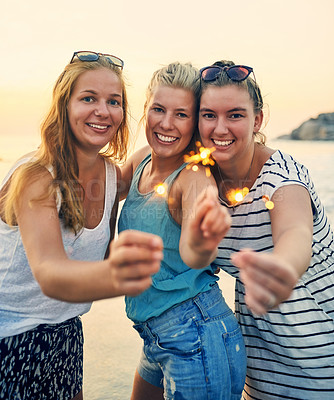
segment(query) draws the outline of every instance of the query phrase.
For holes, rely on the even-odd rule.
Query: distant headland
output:
[[[316,140],[327,141],[334,140],[334,112],[332,113],[323,113],[319,114],[317,118],[312,118],[302,123],[299,127],[295,129],[289,134],[283,135],[278,137],[278,139],[304,140]]]

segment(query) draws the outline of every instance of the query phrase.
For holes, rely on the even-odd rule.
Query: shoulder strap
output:
[[[179,168],[174,171],[167,177],[165,181],[168,186],[169,188],[175,180],[179,174],[188,164],[187,163],[183,163]]]
[[[11,167],[9,171],[3,180],[0,186],[0,191],[8,181],[17,168],[18,168],[22,165],[32,160],[33,157],[24,157],[15,162],[15,164]]]
[[[143,170],[146,165],[151,159],[151,153],[150,153],[141,161],[135,170],[133,174],[133,175],[130,187],[131,189],[134,187],[138,187],[138,183],[141,176]]]
[[[105,176],[106,182],[105,180],[106,194],[105,192],[106,200],[106,205],[112,208],[115,202],[116,197],[118,194],[118,183],[117,170],[115,165],[111,162],[105,159],[104,161],[105,165],[106,177]]]

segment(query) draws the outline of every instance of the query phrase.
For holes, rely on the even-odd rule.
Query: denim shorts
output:
[[[0,340],[0,399],[13,400],[70,400],[82,389],[83,373],[83,341],[82,324],[80,318],[77,317],[58,324],[42,324],[33,329],[23,333]]]
[[[158,317],[152,318],[145,322],[133,325],[144,341],[143,351],[138,368],[139,375],[148,382],[164,389],[165,400],[240,400],[244,385],[246,373],[246,356],[245,347],[239,325],[232,311],[225,302],[218,285],[214,284],[211,290],[202,293],[168,310]]]

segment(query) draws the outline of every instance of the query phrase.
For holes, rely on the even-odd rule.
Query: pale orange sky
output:
[[[145,89],[154,70],[172,61],[191,62],[197,67],[209,65],[219,59],[231,59],[237,63],[252,66],[270,110],[269,121],[264,131],[269,139],[289,132],[305,120],[324,112],[334,112],[334,26],[333,22],[334,0],[250,0],[215,0],[209,1],[185,0],[171,0],[164,2],[149,0],[97,0],[59,0],[50,2],[46,0],[11,0],[2,3],[0,20],[1,50],[0,85],[0,109],[1,123],[0,136],[20,134],[38,136],[39,125],[50,101],[52,87],[57,77],[76,50],[92,50],[117,55],[125,61],[125,74],[129,84],[128,93],[133,116],[138,119],[141,115]]]

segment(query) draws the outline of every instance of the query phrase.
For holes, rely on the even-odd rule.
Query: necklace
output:
[[[220,194],[219,197],[220,201],[223,201],[226,205],[226,199],[233,207],[243,199],[249,191],[249,188],[243,186],[249,181],[249,179],[253,164],[255,152],[255,145],[254,147],[251,162],[245,178],[241,180],[240,181],[240,186],[234,189],[232,185],[231,186],[229,190],[227,186],[225,183],[226,179],[223,179],[223,177],[219,166],[217,163],[218,174],[219,172],[220,181],[224,188],[224,196],[225,200],[220,197]]]

